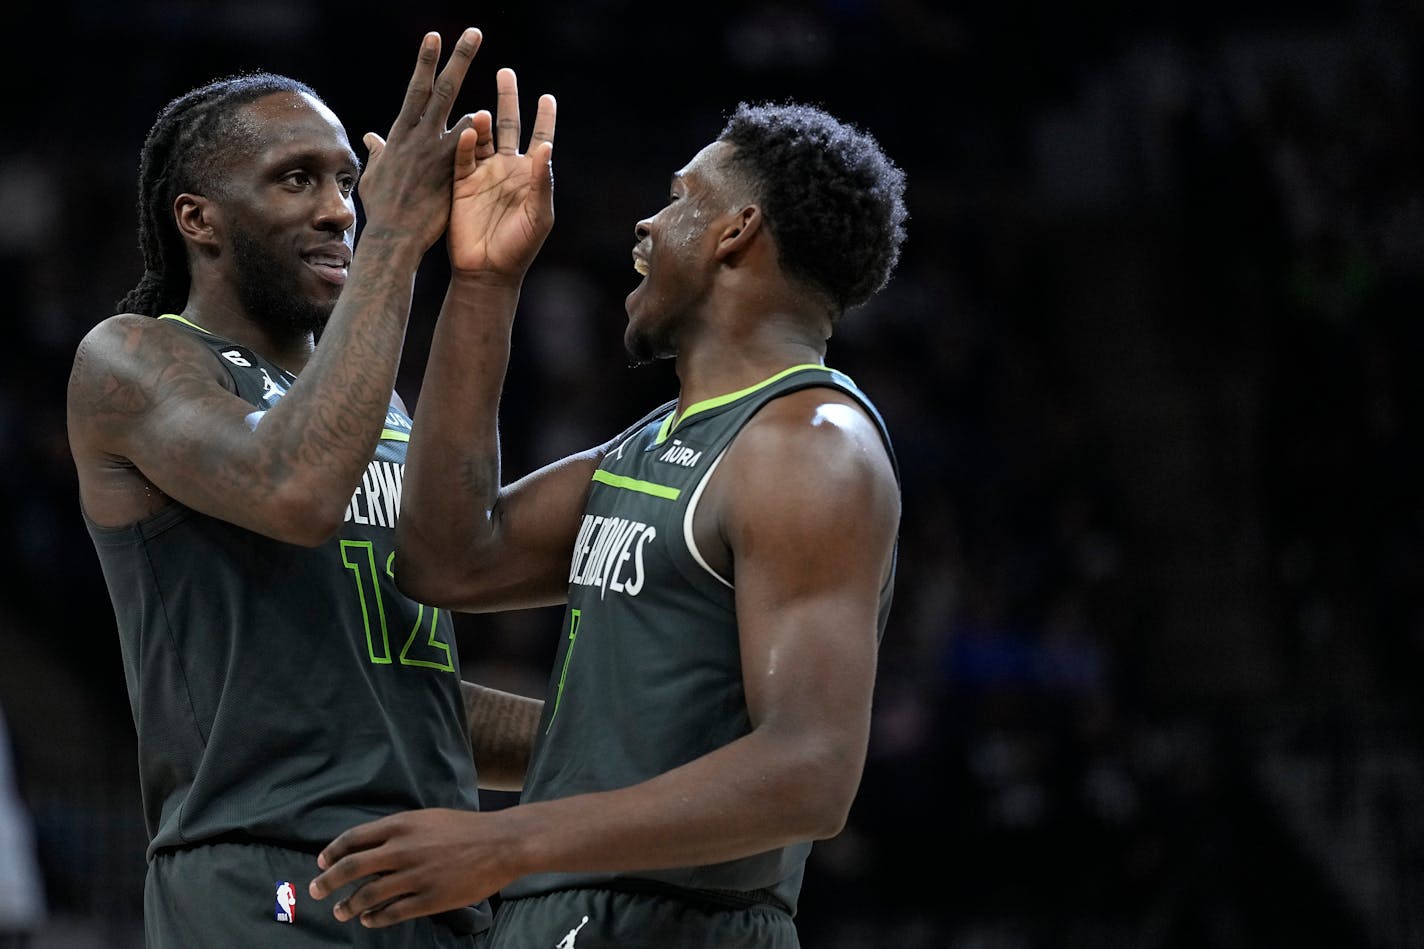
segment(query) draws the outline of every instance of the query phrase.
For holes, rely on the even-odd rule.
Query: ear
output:
[[[185,192],[175,198],[173,209],[175,225],[186,242],[204,250],[214,251],[218,248],[221,219],[220,208],[207,197]]]
[[[719,261],[742,255],[746,251],[762,228],[763,216],[759,205],[751,204],[730,215],[719,236],[715,256]]]

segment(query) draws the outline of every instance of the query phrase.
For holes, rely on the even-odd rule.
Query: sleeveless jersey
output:
[[[751,730],[743,686],[733,587],[707,567],[691,542],[694,509],[705,483],[735,435],[768,401],[806,387],[832,387],[853,396],[874,419],[894,464],[888,433],[875,407],[845,375],[818,365],[795,366],[751,388],[693,406],[674,429],[671,402],[629,430],[596,470],[572,557],[568,603],[535,751],[521,800],[530,802],[623,787],[651,778],[736,740]],[[810,842],[713,865],[632,873],[543,873],[519,879],[501,891],[509,898],[577,887],[683,892],[689,899],[771,903],[795,911]],[[894,575],[882,588],[878,632],[884,634]]]
[[[150,853],[219,840],[255,841],[314,852],[352,825],[398,810],[427,807],[478,808],[476,776],[468,744],[455,639],[449,614],[414,602],[396,590],[391,572],[393,540],[411,421],[393,399],[378,448],[351,499],[339,534],[315,549],[283,543],[174,503],[135,525],[110,530],[88,523],[113,603],[139,750],[139,767]],[[177,322],[211,349],[244,399],[263,412],[279,400],[296,378],[250,351],[175,317]]]

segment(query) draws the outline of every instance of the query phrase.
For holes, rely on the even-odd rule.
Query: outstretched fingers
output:
[[[471,27],[464,30],[456,44],[448,61],[434,82],[433,91],[426,113],[427,119],[436,122],[443,131],[469,67],[482,42],[482,34],[479,29]]]
[[[482,32],[472,27],[463,31],[449,59],[437,77],[436,68],[440,58],[441,38],[437,32],[429,32],[423,37],[415,69],[410,80],[402,106],[392,126],[392,132],[401,127],[412,127],[423,121],[438,123],[443,130],[470,64],[482,41]]]
[[[557,109],[557,103],[555,97],[550,94],[542,94],[539,99],[534,126],[531,136],[530,150],[533,151],[535,146],[545,142],[552,143],[554,139]]]
[[[422,40],[415,69],[407,88],[401,108],[391,127],[392,134],[400,127],[416,125],[424,113],[432,90],[436,65],[440,57],[441,40],[439,34],[433,31],[425,34]]]
[[[498,70],[496,77],[497,83],[497,104],[495,142],[497,153],[514,155],[518,153],[521,136],[521,128],[519,111],[517,78],[513,69],[505,67]]]
[[[534,128],[531,135],[530,154],[534,161],[531,170],[533,188],[542,194],[552,189],[552,174],[551,167],[557,104],[555,97],[550,94],[543,94],[539,99]]]

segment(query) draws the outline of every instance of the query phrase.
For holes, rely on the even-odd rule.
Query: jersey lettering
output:
[[[369,463],[361,483],[353,494],[344,514],[344,521],[360,524],[394,528],[399,510],[403,484],[404,465],[388,461],[375,460]]]
[[[634,597],[642,590],[645,577],[643,548],[658,535],[655,528],[643,522],[620,518],[609,518],[585,514],[577,537],[570,577],[570,584],[598,588],[603,599],[609,590]]]

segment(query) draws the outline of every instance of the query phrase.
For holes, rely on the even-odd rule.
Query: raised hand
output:
[[[472,116],[463,116],[452,129],[445,127],[470,63],[483,40],[481,31],[471,27],[463,32],[443,69],[436,75],[441,49],[440,34],[431,31],[423,38],[416,66],[400,110],[385,139],[371,131],[362,136],[371,156],[356,190],[366,214],[365,235],[389,231],[411,234],[419,239],[421,252],[431,247],[444,230],[448,219],[454,150],[461,134],[472,126]]]
[[[472,126],[460,135],[454,162],[451,214],[447,239],[452,268],[455,273],[497,279],[521,280],[554,224],[552,154],[557,104],[552,94],[540,96],[528,154],[520,154],[521,127],[516,74],[507,67],[497,73],[497,115],[491,128],[491,115],[483,111],[472,116]]]

